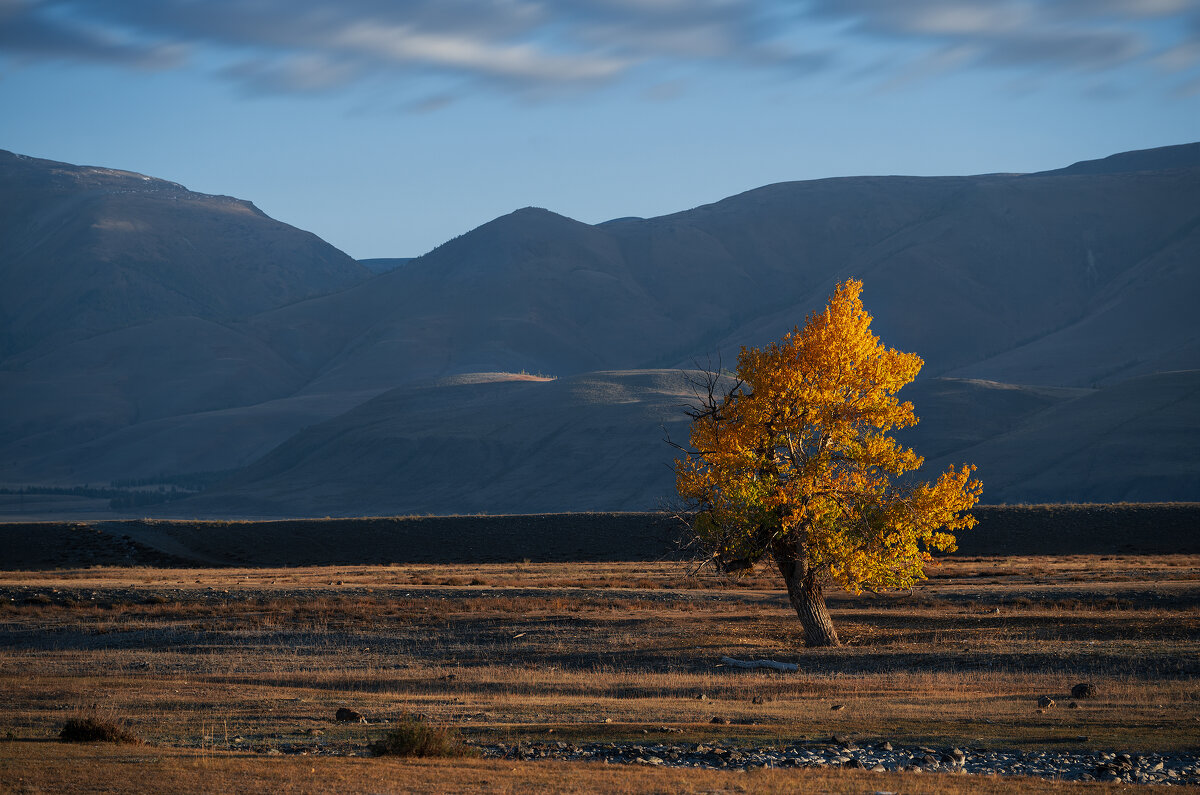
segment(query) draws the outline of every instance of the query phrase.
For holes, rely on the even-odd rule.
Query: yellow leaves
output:
[[[677,491],[706,515],[695,525],[702,540],[726,560],[761,557],[781,537],[800,541],[809,566],[820,567],[829,579],[851,590],[908,587],[923,577],[930,550],[954,550],[954,533],[975,525],[968,511],[978,500],[982,484],[970,479],[974,467],[951,468],[932,483],[915,483],[903,477],[920,467],[924,459],[889,436],[888,431],[917,423],[912,403],[898,401],[896,393],[916,377],[924,363],[918,356],[886,348],[870,330],[871,317],[861,303],[862,282],[852,280],[839,284],[824,311],[809,316],[805,325],[762,349],[742,348],[736,369],[742,387],[714,400],[695,415],[689,440],[696,453],[677,462]]]

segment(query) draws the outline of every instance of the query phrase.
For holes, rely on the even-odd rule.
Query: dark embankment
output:
[[[594,561],[684,559],[693,553],[679,544],[683,531],[677,519],[662,513],[580,513],[500,516],[417,517],[264,521],[125,521],[0,524],[0,560],[8,570],[85,567],[95,565],[204,566],[299,566],[333,564],[450,563],[533,561]],[[1200,553],[1200,503],[1086,505],[988,506],[976,509],[980,524],[960,538],[959,555]]]

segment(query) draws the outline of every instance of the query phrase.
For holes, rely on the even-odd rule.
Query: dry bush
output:
[[[116,722],[92,717],[79,717],[68,719],[59,734],[59,741],[64,742],[102,742],[140,744],[141,740],[133,732]]]
[[[424,717],[413,715],[404,715],[383,739],[371,743],[370,750],[377,756],[426,757],[462,757],[475,755],[475,749],[464,743],[456,731],[452,728],[432,725]]]

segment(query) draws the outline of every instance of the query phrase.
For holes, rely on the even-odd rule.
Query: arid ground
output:
[[[1052,791],[1067,784],[1018,778],[837,770],[707,770],[499,759],[413,760],[368,757],[366,747],[406,713],[418,713],[479,743],[685,742],[791,746],[827,742],[834,733],[865,742],[1034,750],[1101,749],[1139,753],[1200,750],[1200,555],[957,556],[946,559],[914,593],[881,596],[833,594],[830,603],[845,646],[826,650],[803,650],[800,627],[768,570],[737,582],[691,571],[685,563],[539,563],[251,568],[96,568],[0,572],[0,790],[23,792],[144,791],[610,791]],[[64,745],[55,739],[67,718],[90,715],[121,723],[145,741],[140,745]],[[798,662],[798,673],[741,670],[719,664],[721,656]],[[1093,682],[1098,694],[1069,707],[1072,685]],[[357,709],[368,723],[335,723],[338,707]],[[1056,700],[1052,708],[1037,707],[1043,694]],[[1098,791],[1116,785],[1069,784]]]

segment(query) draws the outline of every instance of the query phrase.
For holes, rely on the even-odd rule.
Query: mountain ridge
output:
[[[740,346],[772,342],[822,305],[836,282],[852,276],[865,279],[864,301],[885,344],[920,354],[928,363],[912,392],[922,424],[911,442],[932,461],[977,454],[991,471],[986,499],[1200,498],[1199,463],[1178,440],[1200,442],[1192,415],[1158,400],[1173,393],[1200,418],[1200,397],[1158,372],[1200,370],[1200,332],[1189,303],[1200,290],[1200,169],[1187,165],[1200,143],[1155,154],[1123,153],[1107,164],[1022,175],[852,177],[772,184],[660,218],[619,218],[592,226],[542,208],[521,207],[395,268],[377,275],[308,234],[271,220],[248,201],[190,193],[182,186],[126,172],[23,159],[18,170],[56,169],[85,188],[47,200],[34,190],[26,206],[8,154],[0,152],[0,198],[0,232],[34,218],[76,232],[53,241],[111,292],[110,325],[89,320],[62,328],[0,308],[0,327],[34,343],[0,348],[0,483],[80,483],[231,469],[221,488],[170,508],[221,513],[221,505],[308,506],[317,513],[444,512],[647,509],[650,490],[672,491],[661,435],[634,418],[658,410],[660,425],[675,427],[687,390],[661,384],[708,357],[731,366]],[[182,229],[203,229],[208,252],[236,246],[241,265],[217,280],[231,290],[314,265],[314,277],[283,295],[260,289],[253,306],[189,295],[159,302],[171,283],[144,281],[129,259],[176,256]],[[1106,417],[1125,417],[1179,474],[1165,479],[1148,454],[1111,464],[1112,478],[1074,479],[1056,474],[1045,456],[1106,425]],[[21,256],[11,238],[0,246],[0,285],[34,295],[20,277]],[[421,426],[407,429],[376,413],[382,405],[403,416],[406,398],[420,406]],[[572,421],[601,440],[584,468],[587,447],[567,445]],[[419,483],[427,502],[399,498],[390,483]],[[1044,420],[1081,415],[1072,441]],[[55,311],[72,319],[79,296],[64,292]],[[1158,409],[1136,421],[1128,393]],[[1132,167],[1166,157],[1174,166],[1155,172]],[[368,439],[371,423],[388,430],[388,446]],[[312,434],[339,430],[314,455]],[[325,290],[326,264],[346,284]],[[1014,477],[1020,470],[1047,486],[1041,492]],[[1157,471],[1166,491],[1147,487],[1143,475]],[[89,180],[116,187],[99,202]],[[47,252],[44,234],[28,238],[33,252]],[[286,456],[303,465],[288,484]],[[183,265],[214,261],[180,255]],[[454,423],[477,429],[468,439]],[[539,418],[560,430],[549,437]]]

